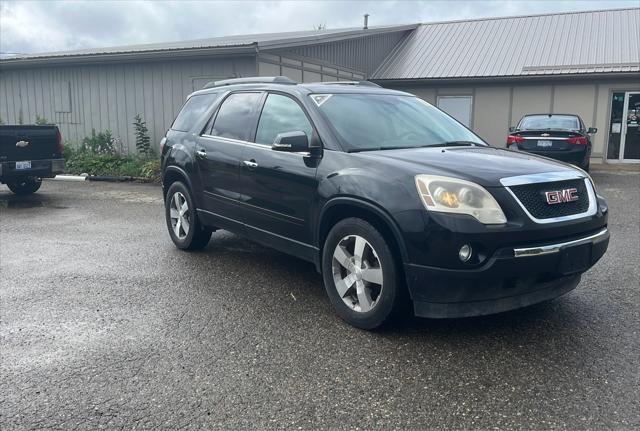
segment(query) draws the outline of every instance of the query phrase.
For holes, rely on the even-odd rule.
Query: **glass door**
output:
[[[622,123],[623,127],[621,139],[621,149],[620,154],[622,160],[636,161],[640,161],[640,92],[626,92],[625,97],[623,119]]]
[[[640,92],[614,92],[612,99],[607,158],[610,162],[640,162]]]

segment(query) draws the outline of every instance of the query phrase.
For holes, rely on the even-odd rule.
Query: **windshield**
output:
[[[520,122],[518,129],[523,130],[544,130],[551,129],[574,130],[579,130],[580,126],[578,118],[574,116],[566,115],[532,115],[530,116],[525,116]]]
[[[352,94],[313,94],[312,98],[339,136],[346,150],[350,152],[388,149],[459,145],[486,145],[480,138],[445,113],[416,97],[396,95]]]

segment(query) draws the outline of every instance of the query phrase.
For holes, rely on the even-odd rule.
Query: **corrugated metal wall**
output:
[[[365,77],[364,72],[357,72],[350,70],[343,66],[327,63],[313,59],[309,59],[296,55],[297,58],[291,58],[294,54],[289,53],[285,56],[264,53],[260,53],[258,57],[258,70],[259,76],[285,76],[299,83],[335,81],[344,81],[361,80]]]
[[[239,76],[256,75],[256,63],[254,55],[242,57],[122,64],[117,64],[0,70],[0,117],[7,124],[18,123],[21,115],[24,124],[33,123],[38,115],[58,124],[66,141],[79,142],[91,133],[92,127],[97,131],[110,129],[114,136],[122,140],[125,151],[136,151],[133,124],[134,115],[141,113],[147,123],[153,144],[158,142],[172,122],[187,95],[210,80]]]
[[[309,58],[319,59],[324,61],[365,73],[368,76],[374,72],[384,60],[405,36],[409,32],[392,32],[388,33],[336,42],[305,46],[287,50],[286,52]]]

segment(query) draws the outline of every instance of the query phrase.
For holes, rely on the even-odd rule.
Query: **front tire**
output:
[[[185,184],[181,182],[174,182],[168,189],[165,201],[165,216],[168,230],[171,238],[177,248],[185,250],[196,250],[204,248],[208,243],[212,233],[211,229],[202,225],[198,217],[195,205],[191,193]]]
[[[14,182],[7,183],[8,188],[16,195],[27,195],[35,193],[41,187],[42,181],[40,178],[23,178],[25,179],[20,179]]]
[[[406,287],[391,249],[384,237],[374,226],[364,220],[356,218],[348,218],[339,222],[331,229],[324,244],[322,264],[323,277],[326,290],[334,309],[340,317],[352,325],[362,329],[371,330],[390,322],[404,310],[407,303]]]

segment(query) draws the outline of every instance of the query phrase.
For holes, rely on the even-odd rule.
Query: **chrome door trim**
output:
[[[272,150],[271,146],[264,144],[260,144],[252,142],[223,137],[206,134],[199,135],[205,138],[219,140],[224,141],[222,142],[238,145],[248,146],[256,148],[268,150]],[[278,151],[279,154],[289,154],[307,157],[311,156],[309,152],[294,152]]]

